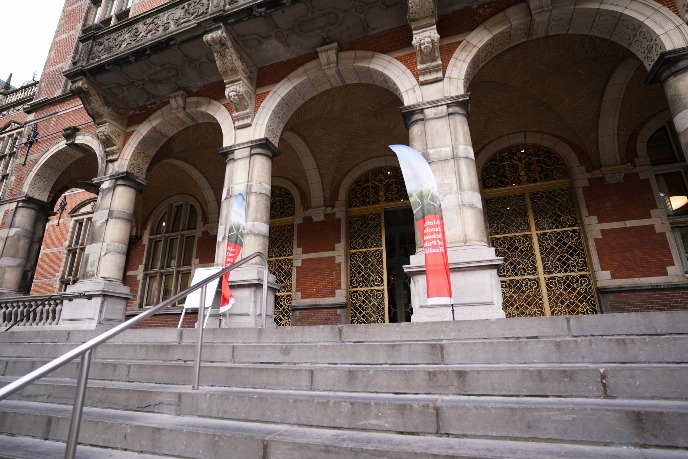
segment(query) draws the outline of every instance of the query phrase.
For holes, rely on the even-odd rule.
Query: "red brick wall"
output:
[[[346,311],[336,308],[319,308],[317,309],[308,309],[296,311],[294,315],[294,325],[298,326],[321,325],[337,325],[343,323],[342,316],[339,314]]]
[[[144,320],[132,328],[177,328],[180,318],[181,312],[177,314],[158,314]],[[195,328],[195,324],[197,319],[197,315],[194,311],[193,313],[185,313],[181,328]],[[132,317],[127,317],[128,319]]]
[[[134,16],[145,12],[155,7],[159,6],[168,2],[170,0],[138,0],[134,2],[131,11],[130,16]]]
[[[334,214],[327,214],[324,220],[320,221],[313,221],[312,217],[304,217],[302,223],[297,226],[297,248],[300,248],[304,254],[309,253],[326,252],[335,250],[335,245],[341,243],[341,219],[336,218]]]
[[[59,214],[50,217],[44,234],[43,241],[30,293],[32,295],[39,295],[56,293],[64,262],[64,249],[68,242],[71,219],[68,213],[86,200],[97,197],[93,194],[82,190],[75,192],[70,192],[64,194],[67,198],[67,205],[57,226]],[[59,197],[57,203],[61,201],[63,197]],[[55,213],[59,204],[55,204]]]
[[[666,234],[656,232],[653,225],[617,228],[601,230],[602,238],[595,241],[602,271],[611,271],[612,279],[640,278],[644,277],[667,276],[667,266],[675,266],[670,250]]]
[[[311,258],[301,260],[301,266],[296,266],[296,292],[301,293],[301,299],[328,298],[335,297],[336,290],[341,288],[341,265],[335,261],[335,257],[325,257],[323,258]]]
[[[617,183],[605,184],[602,178],[589,179],[589,187],[583,188],[588,215],[597,217],[599,223],[603,223],[644,219],[651,218],[650,210],[658,208],[656,202],[649,179],[641,179],[637,173],[631,173],[624,176],[623,182]]]
[[[618,292],[609,292],[604,294],[604,301],[611,312],[642,312],[684,310],[688,309],[688,289],[648,289],[646,290],[638,290]]]
[[[65,5],[55,33],[53,41],[41,77],[39,90],[35,98],[53,97],[62,93],[65,86],[65,79],[62,73],[68,66],[81,30],[88,0],[68,0]]]

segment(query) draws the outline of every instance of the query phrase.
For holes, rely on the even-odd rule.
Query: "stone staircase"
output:
[[[200,390],[190,390],[196,330],[158,329],[133,329],[96,349],[76,457],[111,458],[187,457],[192,458],[530,458],[688,458],[688,311],[571,317],[532,318],[415,324],[206,330]],[[63,458],[78,365],[73,362],[0,404],[0,458]],[[97,335],[90,331],[19,331],[0,334],[0,382],[5,384]]]

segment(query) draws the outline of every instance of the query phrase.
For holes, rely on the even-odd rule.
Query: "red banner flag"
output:
[[[425,257],[427,293],[428,305],[452,305],[453,301],[444,227],[441,208],[441,204],[436,181],[429,164],[423,156],[413,148],[403,145],[390,145],[391,149],[395,152],[399,161],[417,226],[422,239]]]
[[[236,262],[242,249],[246,218],[246,208],[244,194],[238,194],[235,199],[232,209],[230,219],[230,227],[226,246],[224,267],[229,266]],[[226,273],[222,279],[220,313],[224,313],[230,309],[235,301],[228,285],[229,273]]]

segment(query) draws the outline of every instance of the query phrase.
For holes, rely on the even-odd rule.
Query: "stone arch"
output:
[[[292,114],[307,100],[320,93],[336,86],[324,71],[320,60],[314,60],[293,72],[279,83],[268,95],[257,112],[253,126],[253,139],[266,137],[277,145],[283,129]],[[337,53],[337,69],[341,75],[340,84],[367,83],[384,87],[399,97],[404,105],[416,104],[422,100],[421,92],[417,82],[412,73],[400,62],[388,56],[368,51],[349,51]]]
[[[652,134],[663,125],[670,122],[672,118],[670,111],[667,109],[658,113],[644,124],[637,136],[636,149],[639,161],[638,165],[649,165],[650,161],[647,152],[647,143]]]
[[[301,197],[299,191],[295,185],[289,180],[279,177],[272,177],[272,186],[279,186],[284,188],[290,192],[294,200],[294,204],[297,211],[302,207]]]
[[[116,170],[129,172],[142,179],[146,177],[146,171],[151,159],[162,145],[175,134],[185,128],[197,124],[207,122],[214,122],[219,124],[223,135],[223,146],[232,145],[235,141],[235,132],[231,115],[225,106],[214,100],[201,97],[187,98],[183,109],[176,109],[171,105],[167,105],[156,112],[138,126],[124,148]]]
[[[347,197],[349,190],[355,181],[363,174],[373,169],[381,167],[400,167],[397,158],[393,156],[386,156],[384,157],[373,158],[363,162],[351,169],[341,181],[338,197],[337,207],[346,206]]]
[[[307,177],[310,190],[310,195],[311,199],[310,206],[316,208],[324,206],[324,193],[319,170],[312,153],[301,137],[292,131],[285,131],[281,137],[293,147],[302,163]]]
[[[475,29],[459,46],[450,60],[444,82],[444,94],[448,96],[466,93],[471,80],[482,66],[495,56],[513,46],[531,39],[558,34],[580,34],[597,36],[611,40],[625,47],[635,54],[647,69],[653,65],[661,52],[688,46],[688,26],[669,10],[652,0],[634,0],[622,7],[613,0],[603,0],[599,3],[582,0],[553,4],[548,15],[542,21],[540,13],[536,18],[532,15],[527,3],[521,3],[494,16]]]
[[[92,133],[77,133],[73,143],[69,143],[64,139],[54,145],[43,155],[32,169],[25,180],[21,191],[22,195],[29,196],[47,202],[51,199],[50,192],[57,178],[75,161],[91,153],[96,155],[98,166],[97,176],[105,175],[106,168],[106,159],[105,150],[102,144]]]
[[[185,171],[197,184],[202,191],[205,201],[205,206],[201,206],[201,208],[205,207],[207,214],[209,224],[216,223],[219,221],[219,208],[212,188],[206,178],[193,166],[183,161],[176,159],[165,159],[158,164],[167,163],[175,166]]]
[[[602,103],[598,125],[598,142],[600,154],[600,163],[602,167],[616,166],[621,164],[621,156],[619,151],[618,132],[618,124],[621,106],[627,85],[639,64],[636,60],[631,59],[627,59],[617,67],[607,83]]]
[[[487,162],[493,155],[502,150],[513,145],[526,144],[534,144],[549,149],[561,157],[566,164],[570,172],[571,177],[580,172],[581,165],[577,156],[571,147],[562,140],[547,133],[535,132],[524,132],[501,137],[486,145],[480,152],[476,159],[476,168],[482,185],[482,172],[484,167]]]

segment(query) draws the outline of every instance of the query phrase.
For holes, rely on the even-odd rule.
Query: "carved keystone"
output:
[[[203,40],[213,51],[218,69],[223,78],[225,85],[225,94],[232,107],[234,124],[238,128],[252,125],[255,102],[255,88],[257,69],[235,42],[227,33],[223,27],[205,35]]]
[[[420,83],[425,84],[441,80],[443,78],[442,71],[442,64],[440,56],[439,43],[440,36],[437,32],[436,24],[437,20],[437,9],[435,0],[408,0],[408,20],[413,32],[413,39],[412,43],[416,51],[417,65]]]
[[[118,159],[124,143],[124,138],[128,115],[128,109],[112,96],[84,77],[79,77],[72,81],[71,92],[79,97],[86,111],[94,121],[97,127],[96,132],[97,137],[105,145],[106,161],[112,162]]]
[[[344,85],[345,81],[338,68],[338,56],[339,46],[337,42],[316,48],[323,70],[333,87]]]

